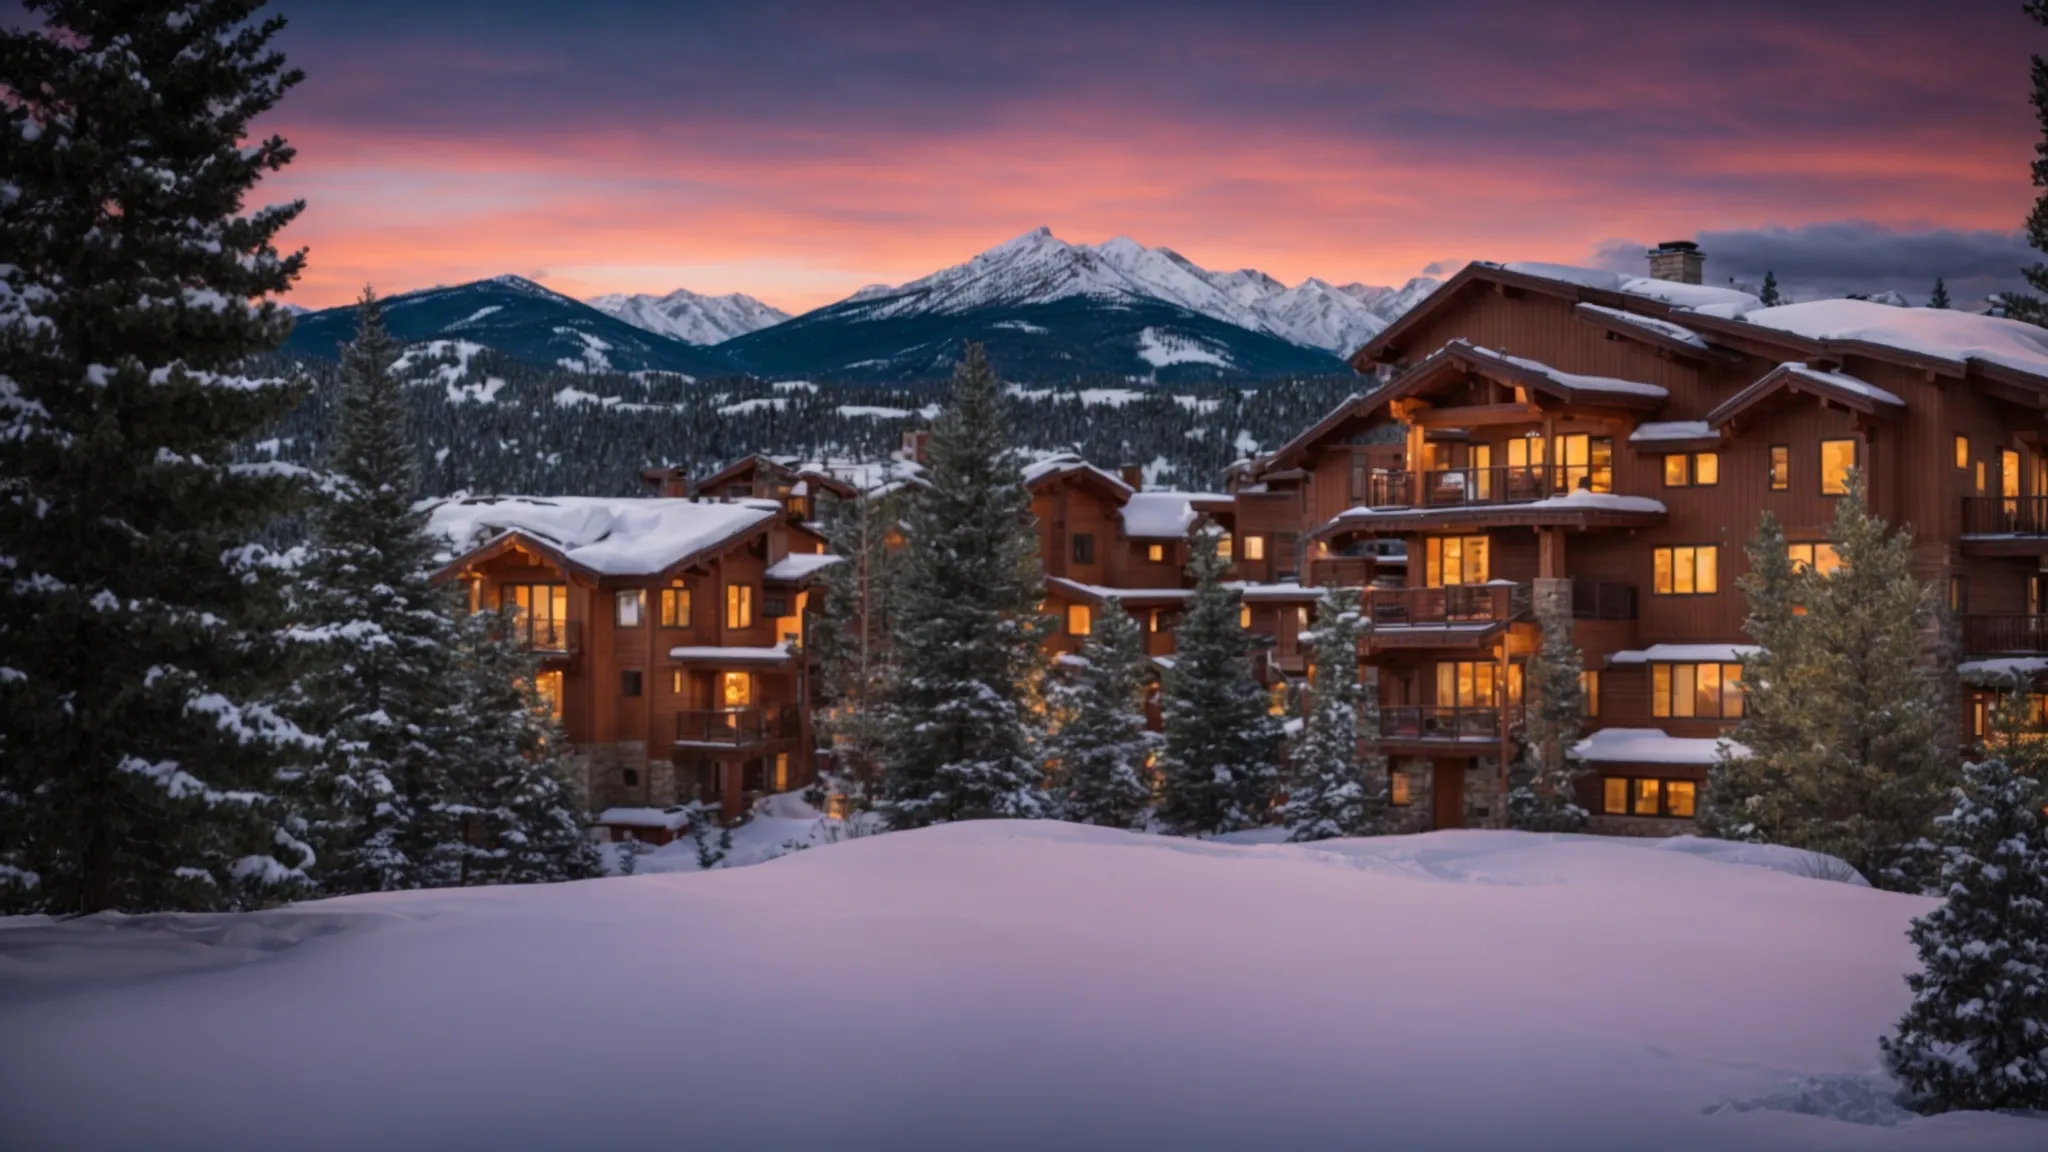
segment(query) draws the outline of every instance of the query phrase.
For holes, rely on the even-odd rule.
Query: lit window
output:
[[[750,707],[753,702],[753,678],[751,674],[743,671],[726,671],[720,673],[719,696],[721,708],[729,709]]]
[[[1612,439],[1581,434],[1560,434],[1553,437],[1552,449],[1553,467],[1552,486],[1563,491],[1586,489],[1595,492],[1612,492]],[[1510,465],[1514,464],[1514,454],[1511,446]]]
[[[680,581],[669,587],[661,590],[659,603],[660,626],[666,628],[686,628],[690,626],[691,607],[690,592]]]
[[[1489,579],[1489,555],[1488,538],[1484,536],[1468,537],[1432,537],[1427,540],[1425,552],[1425,587],[1435,587],[1486,583]]]
[[[1583,700],[1582,716],[1590,718],[1598,717],[1600,702],[1600,670],[1588,669],[1581,672],[1579,677]]]
[[[1823,440],[1820,445],[1821,467],[1821,490],[1823,495],[1842,495],[1848,493],[1847,477],[1850,470],[1856,466],[1856,442],[1852,440]]]
[[[1497,706],[1499,689],[1498,665],[1489,661],[1442,661],[1437,664],[1437,706],[1442,707],[1473,708],[1491,708]]]
[[[618,591],[615,595],[615,626],[623,628],[639,627],[642,622],[644,599],[644,591],[637,589]]]
[[[1233,561],[1233,542],[1231,537],[1227,535],[1219,535],[1217,539],[1217,554],[1220,560],[1227,564]]]
[[[1162,613],[1157,609],[1151,609],[1147,615],[1147,632],[1156,633],[1161,630],[1161,619]]]
[[[1165,545],[1156,543],[1148,546],[1147,551],[1147,560],[1152,563],[1162,563],[1165,559]]]
[[[1664,487],[1713,486],[1718,484],[1718,452],[1702,452],[1691,454],[1669,454],[1664,457]]]
[[[1265,537],[1258,535],[1246,535],[1244,539],[1244,558],[1248,561],[1263,561],[1265,557]]]
[[[1652,681],[1652,716],[1660,718],[1739,718],[1744,710],[1740,686],[1741,668],[1740,663],[1709,663],[1689,664],[1656,663],[1651,665]]]
[[[1695,812],[1696,784],[1692,781],[1668,780],[1664,782],[1666,809],[1667,816],[1688,818],[1693,817]]]
[[[1091,606],[1084,604],[1069,604],[1067,611],[1067,633],[1073,636],[1086,636],[1092,633],[1092,615]]]
[[[1252,624],[1252,611],[1250,605],[1246,604],[1241,604],[1240,608],[1239,623],[1241,629],[1250,629]]]
[[[1659,798],[1661,781],[1654,779],[1636,780],[1633,792],[1633,811],[1634,815],[1655,816],[1660,814]]]
[[[2016,450],[2002,449],[1999,454],[2000,466],[2000,495],[2009,500],[2015,499],[2021,495],[2021,478],[2020,455]],[[2014,505],[2008,504],[2008,510]]]
[[[1629,781],[1625,778],[1616,777],[1603,778],[1603,812],[1608,814],[1625,815],[1628,809]]]
[[[1297,606],[1297,630],[1304,630],[1308,628],[1310,624],[1310,609],[1306,606]]]
[[[1769,486],[1771,490],[1787,490],[1790,486],[1790,448],[1784,445],[1772,445],[1770,451]]]
[[[730,584],[726,588],[726,615],[725,628],[730,629],[743,629],[752,627],[754,620],[752,589],[750,585]]]
[[[1977,494],[1982,495],[1987,491],[1986,474],[1986,466],[1984,461],[1978,460],[1975,464],[1974,486]]]
[[[1285,681],[1277,681],[1269,690],[1269,714],[1280,717],[1286,713],[1287,697],[1287,685]]]
[[[1653,552],[1653,591],[1661,595],[1710,595],[1718,593],[1718,546],[1707,545],[1658,548]]]
[[[1958,434],[1954,439],[1954,450],[1955,466],[1959,469],[1968,469],[1970,465],[1970,450],[1968,438]]]
[[[1788,556],[1795,571],[1813,571],[1823,576],[1831,575],[1842,567],[1837,550],[1832,543],[1800,543],[1787,545]]]
[[[530,647],[542,650],[566,650],[568,646],[567,586],[562,584],[502,585],[499,590],[500,610],[510,610],[515,636]]]
[[[678,696],[684,695],[687,677],[683,669],[672,669],[671,676],[671,694]]]
[[[1410,784],[1406,773],[1396,769],[1390,775],[1389,781],[1390,803],[1396,806],[1406,806],[1411,802],[1410,795]]]
[[[1667,454],[1664,458],[1664,487],[1682,487],[1688,485],[1688,458],[1683,454]]]
[[[1718,484],[1718,452],[1701,452],[1694,455],[1694,475],[1693,479],[1695,486],[1714,486]]]
[[[1949,606],[1951,611],[1957,613],[1967,613],[1968,594],[1966,578],[1960,575],[1950,576],[1949,585]]]
[[[789,755],[785,753],[778,753],[775,758],[774,767],[774,791],[781,793],[789,790]]]
[[[560,670],[549,670],[537,675],[535,683],[537,693],[546,706],[550,715],[559,720],[562,714],[563,692],[563,676]]]

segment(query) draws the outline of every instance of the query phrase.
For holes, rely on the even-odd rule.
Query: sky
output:
[[[829,303],[868,283],[911,280],[1042,224],[1072,242],[1127,235],[1214,268],[1257,267],[1281,279],[1392,284],[1474,260],[1550,259],[1640,270],[1646,243],[1698,237],[1711,280],[1777,278],[1810,291],[1899,289],[1919,303],[1938,274],[1965,300],[2017,282],[2036,128],[2028,102],[2028,54],[2048,46],[2017,0],[1800,0],[1351,3],[1076,2],[619,3],[609,0],[275,0],[290,23],[279,43],[308,77],[266,121],[299,147],[299,159],[258,194],[309,202],[288,238],[312,250],[297,302],[341,304],[368,282],[386,293],[513,272],[566,292],[745,292],[793,312]]]

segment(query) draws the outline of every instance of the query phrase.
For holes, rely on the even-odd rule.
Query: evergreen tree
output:
[[[1722,745],[1699,803],[1697,821],[1703,835],[1733,840],[1773,843],[1789,833],[1788,814],[1781,810],[1789,791],[1783,768],[1802,735],[1791,719],[1801,703],[1799,694],[1772,688],[1801,665],[1794,622],[1800,576],[1792,567],[1786,538],[1774,514],[1766,509],[1746,549],[1748,571],[1735,581],[1749,608],[1742,629],[1757,647],[1741,657],[1744,710],[1731,734],[1731,742]]]
[[[2045,797],[2041,783],[1996,759],[1966,766],[1953,810],[1937,820],[1943,905],[1914,920],[1910,932],[1924,968],[1906,979],[1915,996],[1895,1035],[1880,1039],[1885,1058],[1915,1109],[1931,1113],[1962,1109],[2048,1109],[2048,838],[2044,838],[2041,811]]]
[[[1038,608],[1043,594],[1030,503],[1010,438],[999,384],[979,345],[970,344],[956,370],[949,403],[935,422],[927,445],[928,487],[911,497],[895,605],[894,660],[884,727],[883,810],[893,827],[904,828],[974,818],[1040,816],[1044,804],[1030,688],[1041,658],[1039,643],[1048,623]]]
[[[549,704],[537,691],[537,659],[517,638],[508,614],[480,612],[459,620],[448,745],[441,751],[447,762],[441,795],[422,798],[443,832],[438,842],[433,871],[438,882],[469,884],[545,883],[601,875],[602,859],[588,835],[572,779],[576,762]]]
[[[2035,156],[2030,165],[2032,185],[2041,190],[2027,218],[2026,231],[2030,247],[2048,254],[2048,62],[2036,53],[2031,58],[2031,99],[2041,137],[2035,144]],[[2012,292],[2003,295],[2005,315],[2038,324],[2048,320],[2048,314],[2039,295]],[[2037,262],[2023,269],[2024,275],[2036,293],[2048,293],[2048,264]],[[2048,26],[2048,0],[2024,0],[2023,11],[2038,24]]]
[[[1759,299],[1763,305],[1769,307],[1778,306],[1784,302],[1780,294],[1773,270],[1767,270],[1760,292]]]
[[[1359,678],[1359,643],[1367,625],[1357,589],[1328,588],[1318,602],[1311,635],[1303,637],[1311,643],[1313,670],[1301,735],[1294,745],[1282,818],[1295,842],[1373,834],[1383,830],[1389,807],[1387,766],[1378,751],[1377,708],[1364,706],[1367,693]],[[1374,729],[1364,733],[1367,751],[1361,755],[1361,722],[1370,719]]]
[[[1165,676],[1162,693],[1163,735],[1157,820],[1169,830],[1185,835],[1227,832],[1264,824],[1277,782],[1282,729],[1253,673],[1251,637],[1240,627],[1239,594],[1221,583],[1225,567],[1212,532],[1194,537],[1189,572],[1197,584],[1177,634],[1177,653]]]
[[[883,702],[893,653],[890,640],[900,552],[889,545],[890,534],[898,530],[905,500],[903,488],[866,493],[852,500],[831,500],[822,512],[823,532],[832,552],[843,560],[821,571],[808,639],[819,663],[820,734],[832,747],[836,761],[830,780],[819,782],[843,799],[849,814],[870,808],[883,754]],[[813,803],[826,801],[822,787]]]
[[[1578,742],[1585,705],[1581,654],[1573,638],[1573,622],[1568,599],[1548,598],[1538,605],[1537,619],[1542,633],[1541,645],[1525,671],[1526,718],[1522,735],[1522,762],[1509,798],[1509,814],[1512,827],[1539,832],[1571,832],[1583,829],[1589,814],[1577,803],[1577,786],[1583,765],[1571,752]]]
[[[333,490],[314,517],[312,546],[299,572],[294,635],[312,664],[301,680],[303,726],[329,734],[328,750],[309,782],[319,880],[328,892],[382,891],[459,883],[460,824],[443,817],[440,805],[453,789],[447,723],[456,671],[458,622],[454,597],[431,581],[437,548],[427,531],[427,512],[414,507],[419,479],[404,387],[390,370],[399,350],[383,328],[378,300],[366,290],[359,306],[357,338],[342,351],[342,380],[326,464]]]
[[[1047,759],[1056,766],[1051,797],[1059,818],[1076,822],[1123,828],[1142,828],[1152,797],[1148,760],[1156,741],[1147,729],[1143,701],[1147,664],[1140,627],[1116,600],[1104,605],[1079,653],[1080,665],[1066,671],[1048,691],[1049,710],[1058,725],[1047,744]]]
[[[1717,831],[1733,819],[1737,833],[1840,856],[1879,886],[1916,889],[1915,846],[1929,833],[1954,770],[1939,669],[1923,659],[1924,636],[1931,621],[1931,596],[1911,577],[1909,533],[1892,531],[1864,505],[1861,478],[1852,472],[1848,494],[1839,498],[1831,538],[1842,567],[1828,575],[1775,569],[1777,562],[1753,549],[1752,563],[1772,565],[1747,586],[1763,589],[1766,598],[1751,603],[1752,635],[1767,648],[1767,657],[1744,662],[1745,716],[1734,736],[1748,754],[1718,766],[1709,783],[1711,826]]]
[[[280,255],[272,242],[303,206],[294,201],[243,214],[245,196],[293,155],[281,138],[253,136],[250,123],[302,78],[268,45],[284,21],[249,22],[259,0],[220,0],[181,6],[70,0],[27,0],[42,26],[0,30],[0,470],[0,560],[9,581],[0,612],[0,906],[61,912],[249,907],[295,893],[310,853],[290,832],[280,799],[293,760],[318,743],[280,715],[268,693],[285,676],[276,558],[256,543],[306,488],[301,469],[234,462],[234,450],[300,401],[299,384],[245,374],[250,356],[278,346],[291,320],[269,297],[289,289],[304,254]]]
[[[1928,307],[1936,309],[1949,309],[1951,305],[1951,300],[1943,278],[1937,276],[1937,280],[1929,300]]]

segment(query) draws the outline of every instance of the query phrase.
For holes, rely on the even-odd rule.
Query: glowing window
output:
[[[1660,789],[1661,781],[1654,779],[1636,780],[1633,792],[1633,813],[1637,815],[1655,816],[1660,814]]]
[[[1252,612],[1251,607],[1247,604],[1240,604],[1239,624],[1241,629],[1250,629],[1252,625]]]
[[[1389,781],[1390,791],[1390,803],[1396,806],[1407,806],[1410,802],[1410,784],[1406,773],[1395,769],[1390,775]]]
[[[1147,551],[1147,560],[1152,563],[1161,563],[1165,561],[1165,545],[1156,543],[1148,546]]]
[[[1709,663],[1689,664],[1656,663],[1651,665],[1652,681],[1652,716],[1660,718],[1739,718],[1743,708],[1740,686],[1741,667],[1739,663]]]
[[[1955,466],[1959,469],[1968,469],[1970,465],[1970,450],[1969,441],[1966,436],[1958,435],[1954,437],[1954,454]]]
[[[1629,782],[1626,778],[1616,777],[1608,777],[1603,779],[1603,813],[1621,815],[1628,813]]]
[[[1855,440],[1823,440],[1820,445],[1821,461],[1821,490],[1823,495],[1842,495],[1848,492],[1847,474],[1857,464],[1856,444]]]
[[[1770,451],[1769,486],[1771,490],[1787,490],[1790,486],[1790,448],[1784,445],[1772,445]]]
[[[725,626],[729,629],[741,629],[750,628],[754,621],[752,586],[740,584],[729,584],[726,588],[726,617]]]
[[[1673,817],[1693,817],[1695,813],[1696,785],[1693,781],[1667,780],[1664,784],[1666,808],[1666,814]]]
[[[741,671],[726,671],[719,674],[719,693],[720,707],[729,709],[751,707],[754,697],[753,674]]]
[[[1260,535],[1246,535],[1244,539],[1244,558],[1248,561],[1262,561],[1265,557],[1265,538]]]
[[[679,582],[660,591],[659,614],[660,626],[666,628],[686,628],[690,626],[691,608],[690,591]]]
[[[1086,636],[1092,634],[1092,613],[1091,606],[1084,604],[1070,604],[1067,609],[1067,633],[1073,636]]]
[[[1425,587],[1438,587],[1486,583],[1490,579],[1488,538],[1483,536],[1467,537],[1432,537],[1427,540],[1425,550]]]
[[[1795,571],[1813,571],[1823,576],[1831,575],[1842,566],[1837,550],[1832,543],[1801,543],[1787,545],[1788,556]]]
[[[1653,591],[1660,595],[1709,595],[1718,593],[1718,546],[1707,545],[1658,548],[1653,552]]]
[[[1600,670],[1588,669],[1581,672],[1579,677],[1583,701],[1582,715],[1590,718],[1599,716],[1600,694]]]

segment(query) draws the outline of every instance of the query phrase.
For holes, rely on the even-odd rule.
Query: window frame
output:
[[[1079,602],[1072,602],[1067,605],[1065,616],[1065,631],[1067,636],[1084,637],[1092,635],[1093,615],[1092,605]]]
[[[1961,574],[1952,574],[1949,578],[1948,598],[1950,612],[1957,615],[1966,614],[1968,610],[1968,581],[1966,576]]]
[[[1855,437],[1833,437],[1823,439],[1819,443],[1819,495],[1828,498],[1835,498],[1848,494],[1847,473],[1860,467],[1860,445]],[[1829,467],[1828,458],[1831,447],[1847,445],[1849,459],[1847,467],[1842,471],[1841,490],[1832,492],[1829,487]]]
[[[753,586],[745,583],[733,582],[725,585],[725,629],[734,631],[752,628],[756,621],[754,609]]]
[[[1093,533],[1075,533],[1070,538],[1070,552],[1071,562],[1078,564],[1095,564],[1095,539]]]
[[[1601,669],[1582,669],[1579,678],[1582,701],[1581,719],[1597,719],[1599,715],[1601,684]]]
[[[1794,572],[1813,572],[1823,577],[1831,575],[1842,567],[1838,549],[1831,541],[1791,541],[1786,544],[1788,560]],[[1832,559],[1832,563],[1823,570],[1821,564],[1823,549]],[[1801,557],[1797,550],[1804,550],[1805,556]]]
[[[616,629],[641,628],[646,623],[646,598],[644,589],[615,589],[613,601],[613,624]]]
[[[619,683],[621,699],[639,699],[645,696],[644,669],[621,669]]]
[[[1955,466],[1958,470],[1969,471],[1972,460],[1972,451],[1970,441],[1967,435],[1958,434],[1954,436]]]
[[[1692,820],[1697,818],[1700,782],[1690,778],[1606,775],[1601,777],[1601,815],[1647,818]],[[1682,788],[1688,797],[1688,813],[1679,813],[1674,810],[1674,792]],[[1641,810],[1644,786],[1654,786],[1655,799],[1648,812]],[[1620,793],[1620,804],[1616,804],[1617,788]]]
[[[693,605],[690,588],[679,581],[661,589],[658,604],[658,626],[663,628],[686,629],[691,627]]]
[[[1718,451],[1701,451],[1686,453],[1666,453],[1663,459],[1663,487],[1668,488],[1719,487],[1720,464]],[[1713,480],[1701,480],[1701,462],[1704,458],[1714,461],[1710,467],[1713,474]],[[1673,462],[1677,464],[1676,479],[1674,479]]]
[[[1774,444],[1769,446],[1769,452],[1767,472],[1767,483],[1769,491],[1788,491],[1791,487],[1791,453],[1789,444]]]
[[[1650,663],[1650,703],[1652,719],[1734,721],[1742,718],[1746,705],[1741,686],[1741,666],[1739,661],[1657,661]],[[1712,669],[1714,712],[1701,712],[1698,705],[1705,699],[1701,686],[1703,669]],[[1681,704],[1693,710],[1680,712]],[[1681,682],[1687,687],[1681,693]],[[1680,669],[1689,670],[1681,676]]]
[[[1147,563],[1164,563],[1166,559],[1165,552],[1165,545],[1160,543],[1152,543],[1147,545]]]
[[[1720,547],[1718,543],[1658,546],[1652,549],[1652,594],[1657,596],[1686,597],[1719,595],[1718,558]],[[1678,564],[1680,553],[1690,554],[1692,560],[1687,566],[1691,573],[1692,590],[1679,591]],[[1711,559],[1706,570],[1713,575],[1713,588],[1703,591],[1698,589],[1701,552],[1711,553]],[[1659,587],[1659,557],[1663,558],[1663,575],[1668,587]]]
[[[1246,534],[1242,536],[1243,544],[1243,560],[1255,563],[1264,561],[1266,557],[1266,537],[1261,534]]]
[[[1425,538],[1425,587],[1433,588],[1477,586],[1488,583],[1491,578],[1491,551],[1489,534],[1469,535],[1429,536]],[[1455,584],[1445,582],[1444,569],[1449,543],[1457,544],[1459,577]],[[1475,541],[1478,545],[1478,576],[1477,580],[1466,578],[1468,555]]]

